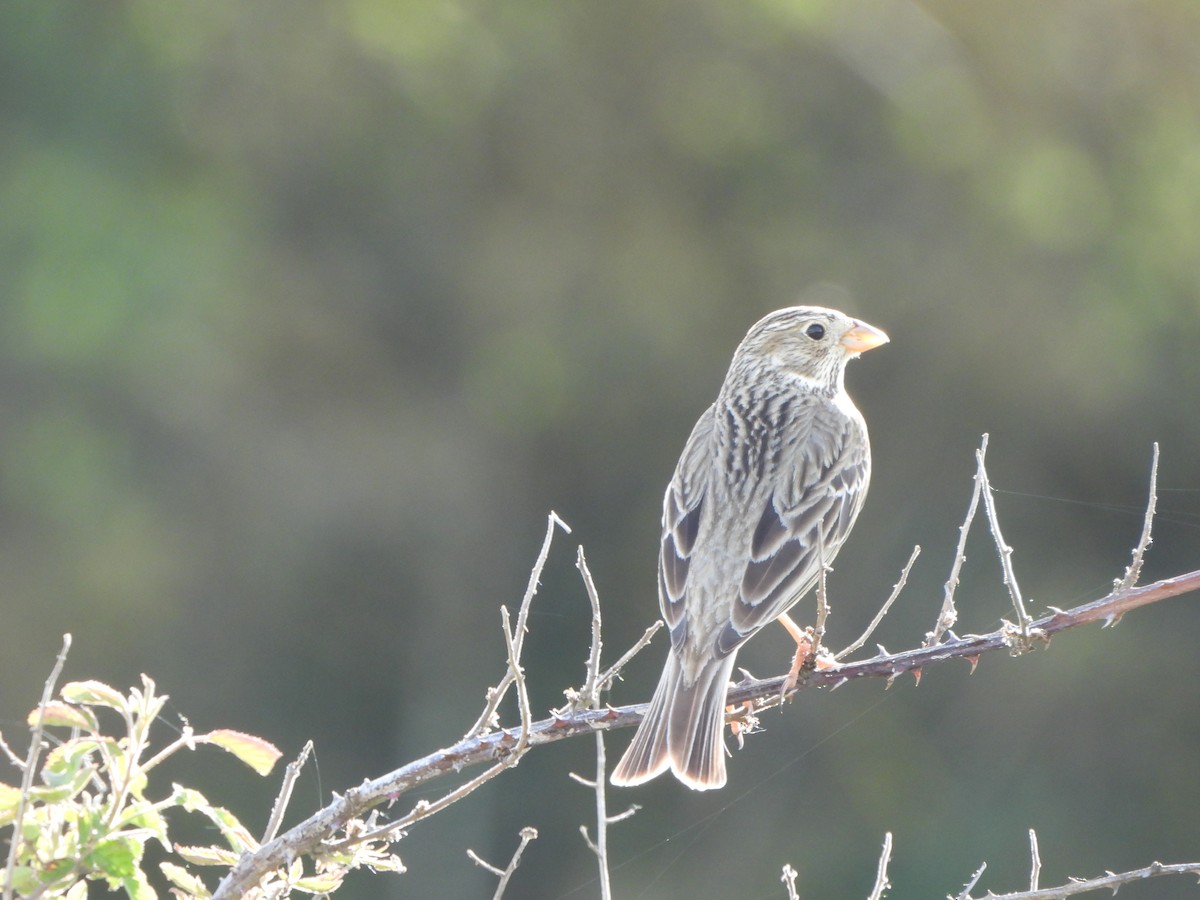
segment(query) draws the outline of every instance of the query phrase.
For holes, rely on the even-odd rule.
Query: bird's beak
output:
[[[886,333],[875,327],[862,322],[856,322],[854,326],[842,336],[841,342],[846,349],[853,353],[862,353],[886,343],[890,340]]]

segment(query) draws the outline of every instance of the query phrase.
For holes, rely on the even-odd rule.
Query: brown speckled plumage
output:
[[[672,646],[657,689],[645,717],[611,779],[617,785],[641,784],[670,768],[683,783],[698,790],[722,787],[726,780],[722,734],[726,691],[739,647],[767,624],[781,616],[816,584],[821,561],[828,565],[840,548],[861,509],[870,477],[870,450],[865,422],[844,390],[843,375],[848,360],[888,339],[881,331],[828,308],[796,307],[776,311],[754,324],[737,349],[716,401],[701,415],[686,444],[665,495],[659,569],[660,609],[670,631]]]

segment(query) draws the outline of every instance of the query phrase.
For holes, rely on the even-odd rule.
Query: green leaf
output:
[[[195,865],[208,866],[216,865],[230,867],[236,864],[240,858],[240,854],[223,848],[214,846],[202,847],[176,845],[175,850],[185,861]]]
[[[96,741],[89,740],[69,741],[51,750],[47,757],[42,772],[43,779],[48,785],[55,786],[73,782],[81,771],[90,776],[92,769],[89,756],[97,749]]]
[[[130,826],[143,829],[156,839],[165,849],[170,850],[171,845],[169,841],[166,821],[158,810],[148,801],[141,800],[133,803],[121,814],[117,823],[118,827]]]
[[[86,858],[86,862],[93,870],[97,870],[107,878],[114,880],[121,880],[132,877],[138,870],[136,864],[141,857],[141,845],[130,838],[102,841]]]
[[[125,697],[113,688],[101,682],[93,680],[78,682],[71,682],[64,685],[60,693],[63,698],[69,702],[88,705],[97,705],[110,707],[117,710],[124,711],[127,707],[128,703]]]
[[[269,773],[282,754],[276,747],[266,740],[234,730],[218,729],[196,739],[221,747],[231,753],[259,774],[265,776]]]
[[[195,789],[187,788],[178,784],[173,784],[173,793],[171,799],[172,803],[190,812],[211,810],[211,805],[205,796]]]
[[[170,883],[190,896],[207,900],[211,895],[205,884],[199,877],[194,875],[181,866],[168,862],[161,862],[160,868],[166,878]]]
[[[59,701],[51,701],[44,706],[35,709],[28,715],[28,723],[31,727],[36,725],[40,714],[44,725],[73,728],[77,728],[94,733],[98,730],[98,724],[94,716],[87,710]]]
[[[10,824],[15,818],[15,813],[20,801],[21,793],[20,789],[0,782],[0,825]]]
[[[157,900],[157,894],[147,880],[145,874],[138,868],[131,876],[123,880],[122,885],[130,900]]]
[[[341,886],[344,875],[329,873],[300,879],[292,882],[292,888],[307,893],[317,894],[322,893],[332,893]]]
[[[38,802],[50,804],[63,802],[71,799],[78,795],[90,782],[92,775],[90,769],[81,769],[71,775],[69,779],[55,779],[55,783],[31,787],[30,796]]]
[[[229,810],[221,807],[213,807],[207,810],[203,810],[217,826],[232,849],[238,853],[257,850],[259,846],[258,842],[254,837]]]
[[[26,866],[15,866],[12,871],[12,884],[16,893],[23,896],[31,893],[40,886],[40,880],[37,873],[33,868]]]
[[[377,872],[382,872],[405,873],[407,869],[398,856],[391,854],[380,854],[370,860],[367,864],[372,871]]]
[[[190,812],[199,813],[207,817],[216,824],[224,837],[234,851],[239,854],[251,850],[256,850],[259,845],[257,841],[232,813],[226,809],[212,806],[199,792],[174,784],[173,802]]]

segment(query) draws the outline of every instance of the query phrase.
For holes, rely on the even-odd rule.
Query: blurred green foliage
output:
[[[901,0],[563,3],[481,0],[49,3],[0,5],[0,569],[3,587],[0,717],[13,740],[65,630],[76,634],[71,675],[124,684],[150,672],[202,729],[218,722],[266,736],[290,754],[314,737],[321,773],[297,792],[296,810],[460,736],[504,665],[497,605],[518,599],[551,507],[585,544],[607,611],[606,648],[615,655],[656,616],[653,573],[660,492],[696,415],[711,400],[736,341],[761,313],[803,299],[843,306],[889,331],[894,343],[850,369],[851,388],[871,425],[877,466],[871,499],[831,582],[834,640],[849,641],[883,599],[914,542],[927,549],[881,639],[892,648],[918,641],[934,620],[982,431],[991,433],[990,468],[1025,593],[1061,607],[1106,589],[1138,534],[1152,440],[1162,442],[1161,509],[1148,577],[1196,567],[1200,424],[1200,7],[1189,0],[1022,0],[1001,4]],[[646,808],[612,833],[615,887],[622,897],[782,896],[779,867],[794,864],[803,896],[865,896],[883,831],[895,832],[894,896],[944,896],[986,858],[995,889],[1020,884],[1029,826],[1042,835],[1043,880],[1196,857],[1196,604],[1183,600],[1133,615],[1117,632],[1065,635],[1045,655],[926,674],[920,690],[863,685],[798,701],[732,760],[729,790],[694,798],[663,782],[631,795]],[[416,830],[399,848],[407,875],[353,878],[339,896],[487,896],[492,882],[462,851],[503,860],[526,823],[540,829],[512,889],[525,896],[593,896],[592,860],[575,833],[591,802],[564,774],[588,768],[590,742],[543,752],[463,806]],[[582,675],[589,615],[568,542],[559,541],[536,604],[527,653],[535,708],[548,708]],[[989,629],[1007,609],[997,566],[984,538],[973,539],[961,594],[964,631]],[[615,700],[645,699],[664,649],[654,646],[632,666]],[[764,634],[743,661],[759,674],[783,668],[786,641]],[[245,800],[237,815],[258,831],[273,789],[228,782]],[[1183,896],[1163,882],[1136,896]]]

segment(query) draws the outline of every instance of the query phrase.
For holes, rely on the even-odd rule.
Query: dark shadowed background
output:
[[[1162,444],[1161,507],[1147,580],[1200,567],[1200,6],[1190,0],[1023,0],[1001,4],[895,0],[602,1],[352,0],[347,1],[3,3],[0,22],[0,728],[17,745],[65,630],[76,637],[66,676],[130,685],[145,671],[172,697],[162,736],[184,715],[198,728],[234,727],[271,739],[290,757],[311,737],[317,752],[293,799],[293,820],[343,789],[459,738],[504,667],[499,605],[518,603],[552,508],[575,529],[557,538],[532,615],[527,660],[534,710],[542,714],[583,676],[590,613],[572,561],[583,542],[605,606],[610,662],[657,616],[654,571],[661,492],[694,419],[715,394],[735,344],[760,314],[804,299],[842,307],[889,331],[893,343],[851,366],[847,380],[871,427],[876,464],[870,499],[830,581],[832,644],[846,644],[871,618],[916,542],[925,548],[903,600],[876,637],[893,650],[918,643],[937,614],[983,431],[1016,571],[1038,611],[1098,597],[1123,570],[1140,528],[1152,442]],[[886,690],[877,681],[801,697],[731,760],[726,790],[694,796],[668,779],[609,798],[644,809],[610,833],[618,897],[784,897],[778,871],[791,862],[804,898],[865,897],[885,830],[895,832],[894,897],[944,897],[987,860],[984,888],[1017,889],[1028,877],[1027,828],[1040,834],[1044,881],[1200,857],[1194,814],[1200,798],[1200,605],[1186,597],[1135,613],[1113,632],[1092,627],[1059,637],[1047,653],[942,666]],[[576,829],[591,822],[593,798],[566,775],[590,767],[590,740],[541,749],[463,804],[417,828],[398,846],[406,876],[355,875],[339,897],[490,897],[494,882],[463,851],[504,864],[525,824],[539,828],[510,896],[595,897],[594,864]],[[279,780],[259,780],[216,750],[180,760],[166,777],[194,783],[261,831]],[[983,529],[973,536],[960,594],[961,632],[992,630],[1010,607]],[[646,700],[666,649],[661,637],[629,670],[613,702]],[[740,660],[759,676],[782,672],[791,652],[783,631],[756,639]],[[1191,881],[1124,889],[1132,897],[1194,897]]]

